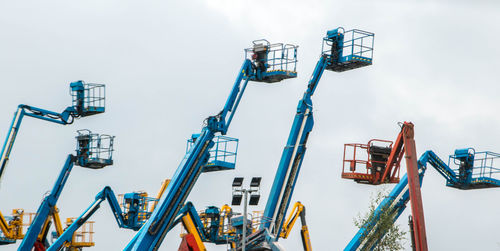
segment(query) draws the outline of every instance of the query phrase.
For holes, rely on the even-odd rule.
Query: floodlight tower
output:
[[[242,197],[244,202],[243,207],[243,219],[242,242],[242,251],[246,251],[246,246],[247,218],[247,206],[249,205],[253,206],[258,205],[260,198],[260,187],[261,177],[253,177],[250,183],[250,188],[243,188],[243,183],[244,177],[235,177],[232,184],[232,206],[237,205],[237,206],[241,205]],[[248,203],[247,198],[250,193],[250,200]]]

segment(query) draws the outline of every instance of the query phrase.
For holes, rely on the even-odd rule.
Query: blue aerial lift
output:
[[[50,246],[48,250],[58,250],[70,242],[76,231],[85,224],[92,215],[100,208],[100,204],[107,199],[116,221],[119,227],[136,231],[142,226],[151,215],[159,200],[171,180],[167,178],[163,183],[155,198],[150,197],[144,192],[133,192],[118,196],[122,198],[120,203],[120,199],[117,199],[111,187],[107,186],[95,196],[95,201],[90,206],[59,235],[54,243]]]
[[[183,227],[186,229],[187,233],[183,238],[183,242],[180,246],[179,251],[189,250],[206,251],[206,248],[202,242],[211,242],[217,244],[226,244],[228,240],[227,236],[222,233],[220,227],[223,222],[220,222],[220,212],[218,208],[214,207],[210,207],[205,210],[205,213],[200,216],[191,202],[187,202],[182,208],[179,213],[179,215],[173,225],[172,228],[179,223],[182,223]],[[202,221],[201,216],[209,221]]]
[[[106,200],[108,201],[117,223],[120,228],[131,229],[135,231],[139,230],[141,226],[145,223],[147,219],[151,216],[152,210],[155,206],[158,198],[147,197],[147,194],[140,192],[127,193],[123,195],[122,203],[119,202],[112,189],[107,185],[104,189],[97,194],[93,203],[64,231],[48,249],[49,250],[59,250],[66,242],[70,242],[75,232],[100,208],[100,204]],[[159,193],[160,197],[168,183],[168,179],[163,185]]]
[[[217,244],[231,244],[233,246],[241,232],[237,232],[233,227],[228,228],[225,224],[227,222],[234,221],[232,209],[227,204],[220,208],[213,206],[207,207],[203,212],[198,213],[192,203],[188,201],[179,211],[179,213],[171,226],[169,230],[173,228],[180,223],[182,224],[187,233],[181,236],[183,240],[179,248],[179,251],[205,251],[207,250],[204,244],[206,242]]]
[[[268,245],[272,246],[272,242],[277,242],[281,235],[285,215],[288,208],[306,150],[306,146],[308,137],[313,128],[313,107],[311,98],[315,91],[325,69],[337,72],[341,72],[366,66],[372,65],[374,34],[372,33],[356,29],[345,32],[343,28],[338,28],[328,31],[323,40],[323,46],[321,56],[314,70],[302,99],[298,103],[297,110],[287,142],[282,154],[269,197],[264,211],[262,223],[260,229],[270,235],[265,238]],[[256,247],[247,247],[247,250],[258,249],[262,243],[257,243]],[[254,238],[254,236],[249,236],[249,238]]]
[[[20,251],[28,251],[32,249],[43,226],[47,218],[56,205],[58,199],[65,185],[74,164],[85,168],[96,169],[100,169],[113,164],[112,155],[114,137],[109,135],[101,135],[93,133],[88,130],[79,130],[76,137],[77,143],[76,155],[69,154],[65,163],[50,193],[44,198],[33,221],[27,231],[19,248]]]
[[[286,230],[282,231],[285,216],[300,169],[305,152],[308,136],[313,127],[312,106],[311,98],[325,69],[337,72],[341,72],[369,65],[372,63],[374,34],[359,30],[351,30],[346,32],[342,27],[327,32],[327,36],[323,40],[322,54],[316,66],[303,97],[298,104],[297,111],[286,146],[283,152],[281,159],[261,222],[260,229],[254,233],[249,235],[245,242],[245,248],[248,250],[268,248],[278,250],[277,240],[281,237],[286,238],[297,218],[301,218],[303,224],[302,233],[304,250],[312,250],[305,220],[305,208],[301,203],[295,204],[294,212],[286,222]],[[193,215],[188,219],[182,218],[183,222],[187,221],[192,223],[184,225],[190,234],[194,234],[196,240],[220,244],[232,243],[233,249],[238,250],[242,248],[241,235],[236,232],[218,234],[221,230],[218,208],[208,207],[203,215],[212,215],[210,224],[206,226]],[[190,203],[188,207],[194,207]],[[234,217],[231,221],[234,225]]]
[[[24,116],[27,116],[55,123],[65,125],[72,124],[75,118],[85,117],[105,112],[105,86],[101,84],[91,84],[81,80],[70,83],[70,93],[72,97],[72,106],[67,107],[63,112],[59,113],[23,104],[19,105],[15,114],[0,155],[0,181],[8,163],[10,154]]]
[[[230,244],[234,249],[234,246],[242,234],[242,222],[237,218],[233,212],[231,207],[226,204],[220,208],[213,206],[208,206],[203,212],[198,213],[191,202],[187,202],[181,210],[173,225],[174,226],[181,222],[183,226],[187,231],[187,235],[183,237],[183,241],[190,236],[192,236],[192,241],[187,240],[187,246],[192,249],[206,250],[203,242],[213,243],[217,245],[223,245]],[[251,232],[251,227],[249,227],[247,232]],[[185,250],[180,248],[180,251]]]
[[[248,81],[273,83],[297,76],[296,69],[296,59],[297,46],[285,44],[271,44],[266,40],[254,41],[253,47],[245,50],[245,59],[224,107],[218,114],[207,118],[200,134],[193,135],[192,143],[173,176],[170,183],[151,217],[144,225],[125,248],[125,250],[158,250],[165,236],[173,224],[176,217],[183,206],[191,190],[202,172],[234,169],[235,153],[232,161],[224,160],[226,156],[224,149],[220,150],[222,162],[212,164],[215,156],[210,154],[210,150],[215,145],[214,140],[215,134],[225,135],[233,118],[235,112],[246,88]]]
[[[72,124],[75,118],[85,117],[105,112],[105,86],[101,84],[86,83],[80,80],[70,83],[70,94],[72,97],[72,105],[66,108],[63,112],[59,113],[23,104],[19,105],[12,122],[0,155],[0,181],[10,159],[10,155],[13,147],[23,119],[26,116],[64,125]],[[0,212],[0,228],[1,232],[0,239],[0,245],[15,243],[16,239],[23,239],[22,228],[18,225],[20,217],[17,213],[12,214],[13,220],[7,221]],[[10,221],[14,224],[9,224]]]
[[[500,187],[499,179],[494,178],[500,174],[500,169],[493,166],[494,160],[500,159],[500,154],[489,152],[475,152],[473,148],[456,149],[454,156],[450,154],[448,164],[445,164],[434,152],[429,150],[422,154],[418,161],[418,173],[421,186],[428,163],[441,174],[446,180],[447,186],[463,190],[474,189]],[[383,237],[386,233],[381,231],[378,225],[381,213],[392,216],[392,222],[396,221],[406,208],[406,206],[410,199],[410,194],[407,175],[405,174],[385,199],[381,201],[368,222],[362,227],[359,230],[354,237],[348,244],[344,250],[372,250]],[[415,243],[415,237],[412,233],[412,243]],[[409,224],[411,228],[413,234],[413,224]],[[452,168],[451,165],[455,165],[459,168]]]

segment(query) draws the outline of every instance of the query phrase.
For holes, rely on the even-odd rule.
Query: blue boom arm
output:
[[[51,245],[48,251],[57,250],[66,242],[71,241],[73,235],[76,230],[80,227],[100,208],[100,204],[104,201],[107,200],[109,204],[114,215],[115,219],[117,223],[120,228],[125,228],[130,229],[137,230],[141,227],[134,224],[129,224],[125,218],[118,201],[111,187],[106,186],[103,190],[96,195],[95,200],[84,212],[64,231],[62,235],[58,237],[56,241]],[[128,215],[128,220],[135,217],[132,215]]]
[[[261,229],[266,228],[274,235],[276,240],[279,238],[283,222],[284,217],[286,213],[300,169],[306,149],[306,145],[309,133],[312,131],[314,123],[312,111],[313,107],[311,98],[327,65],[326,57],[322,55],[316,66],[303,97],[298,104],[297,110],[287,142],[282,154],[281,158],[263,216],[264,219],[268,219],[261,225]]]
[[[72,155],[68,155],[66,162],[57,179],[52,190],[49,195],[45,197],[38,210],[35,217],[26,234],[19,248],[20,251],[28,251],[32,249],[44,223],[49,215],[52,208],[54,208],[66,182],[73,167],[76,159],[76,157]]]
[[[428,162],[433,167],[446,179],[447,183],[451,183],[454,184],[458,183],[458,180],[455,175],[455,172],[436,155],[433,151],[430,150],[425,152],[421,159],[426,158],[422,160],[422,164],[426,165]]]
[[[0,155],[0,181],[5,170],[9,160],[9,157],[16,139],[22,121],[25,115],[27,116],[63,125],[72,124],[75,118],[91,115],[84,107],[89,98],[85,96],[85,83],[82,81],[71,82],[70,87],[74,97],[74,105],[66,108],[63,112],[59,113],[23,104],[19,105],[17,111],[16,111]],[[101,107],[102,111],[103,112],[105,108]]]
[[[24,105],[19,105],[17,111],[16,111],[5,142],[2,150],[0,162],[0,179],[8,163],[10,154],[13,146],[15,142],[17,134],[24,116],[27,116],[55,123],[65,125],[73,123],[73,119],[68,120],[71,114],[77,111],[72,107],[68,107],[65,111],[61,113],[57,113],[50,111],[30,106]]]
[[[202,167],[208,162],[210,149],[214,144],[212,140],[216,133],[226,134],[228,128],[250,78],[254,74],[251,61],[247,59],[241,68],[223,110],[215,116],[208,117],[206,123],[201,132],[183,159],[178,167],[158,205],[150,218],[143,226],[124,250],[157,250],[171,227],[175,219],[202,171]],[[229,119],[225,119],[229,113]]]
[[[177,218],[172,225],[171,229],[178,224],[182,222],[182,218],[187,215],[191,216],[192,222],[197,231],[197,233],[203,241],[208,241],[208,236],[206,232],[203,224],[192,202],[188,201],[181,209]]]
[[[341,72],[366,66],[371,64],[371,52],[373,48],[373,33],[356,30],[349,31],[353,38],[345,40],[345,33],[342,27],[328,31],[323,41],[323,47],[321,57],[317,63],[302,99],[299,102],[297,110],[287,142],[282,154],[269,197],[265,209],[263,216],[264,222],[260,225],[261,230],[266,229],[273,235],[273,241],[277,241],[280,237],[285,215],[289,205],[306,150],[307,139],[314,126],[312,97],[315,91],[325,69],[337,72]],[[357,42],[365,51],[357,54],[352,50]],[[372,44],[368,47],[363,45],[363,38],[370,40]],[[344,51],[350,51],[351,55],[343,55]],[[364,52],[370,52],[370,54],[364,54]]]

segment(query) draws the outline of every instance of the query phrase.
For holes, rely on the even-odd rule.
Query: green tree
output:
[[[360,213],[354,220],[354,224],[359,228],[364,228],[367,230],[362,238],[361,243],[362,250],[373,250],[378,251],[389,250],[391,251],[402,250],[406,241],[406,236],[407,232],[401,229],[399,225],[394,223],[395,212],[389,207],[390,202],[383,206],[378,214],[376,210],[381,201],[386,198],[388,193],[386,189],[381,189],[371,196],[369,208],[368,212],[362,215]]]

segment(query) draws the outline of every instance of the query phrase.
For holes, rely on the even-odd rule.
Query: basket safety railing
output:
[[[93,221],[87,221],[76,231],[74,233],[72,238],[71,247],[90,247],[95,245],[94,241],[93,240],[94,231],[93,226],[95,222]],[[69,226],[78,218],[67,218],[66,223],[67,226]]]
[[[372,139],[367,144],[353,143],[344,144],[343,167],[342,171],[342,175],[349,173],[355,174],[356,173],[371,174],[371,171],[373,164],[387,164],[382,161],[372,160],[371,155],[369,151],[371,146],[375,146],[374,142],[375,143],[381,144],[392,148],[393,142],[388,140]],[[347,156],[349,152],[352,153],[352,158]]]
[[[153,210],[152,209],[154,202],[158,202],[158,199],[154,198],[148,196],[147,192],[141,191],[137,192],[133,192],[139,195],[139,200],[138,205],[141,205],[138,207],[137,216],[137,222],[142,225],[143,224],[148,220],[151,215]],[[129,212],[130,208],[130,203],[127,203],[125,199],[125,194],[118,194],[118,201],[121,207],[122,211],[126,214]]]
[[[112,158],[114,140],[114,136],[103,134],[100,135],[96,133],[92,133],[91,131],[86,129],[82,129],[77,131],[78,135],[76,136],[77,140],[77,152],[82,153],[88,153],[88,159],[95,160],[111,160]],[[82,142],[86,142],[84,141],[88,140],[88,144],[82,144]]]
[[[234,164],[236,163],[237,153],[239,141],[238,139],[225,136],[215,136],[213,140],[215,145],[209,150],[210,156],[208,163],[225,162],[225,163]],[[195,140],[189,139],[186,149],[187,153],[193,144]]]
[[[82,105],[84,110],[88,112],[104,112],[105,104],[105,84],[85,83],[82,85],[84,86],[83,99],[77,92],[70,89],[70,94],[72,97],[72,105],[75,107]]]
[[[298,46],[295,45],[279,43],[271,44],[264,39],[253,41],[254,45],[261,43],[267,47],[267,58],[265,59],[265,63],[267,66],[267,71],[281,71],[296,72],[297,54],[297,50]],[[245,58],[254,61],[253,57],[255,53],[253,48],[246,48],[245,51]]]
[[[236,163],[238,144],[239,140],[237,139],[225,136],[218,136],[214,138],[215,147],[210,150],[210,157],[209,162],[220,161],[231,163]]]
[[[362,57],[368,59],[372,59],[373,57],[374,33],[368,32],[361,30],[356,29],[345,31],[341,28],[339,28],[340,32],[343,32],[343,45],[337,53],[342,57],[355,56]],[[332,47],[332,41],[325,36],[322,49],[322,54],[332,56],[331,45]]]
[[[500,179],[500,168],[498,167],[500,164],[500,154],[495,152],[487,151],[473,153],[474,155],[474,163],[472,171],[472,178],[489,178]],[[450,164],[452,163],[456,166],[460,166],[460,162],[455,155],[450,155],[448,164],[451,168]],[[452,168],[458,176],[459,168]]]

